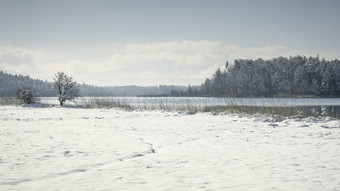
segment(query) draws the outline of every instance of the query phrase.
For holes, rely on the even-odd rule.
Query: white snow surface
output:
[[[87,109],[54,107],[50,108],[0,106],[0,190],[140,190],[340,190],[340,121],[336,119],[292,118],[277,122],[274,118],[256,117],[241,115],[213,115],[209,113],[199,113],[192,115],[177,112],[157,111],[131,111],[119,109]]]

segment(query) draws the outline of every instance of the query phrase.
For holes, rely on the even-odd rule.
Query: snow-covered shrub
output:
[[[36,99],[36,96],[33,90],[29,89],[22,89],[20,92],[19,90],[18,97],[24,101],[24,103],[28,104],[33,103],[35,103]]]

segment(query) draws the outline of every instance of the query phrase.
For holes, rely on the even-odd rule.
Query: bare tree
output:
[[[75,81],[73,81],[73,78],[67,75],[63,72],[57,72],[59,73],[55,74],[54,81],[54,88],[59,96],[58,101],[59,99],[60,105],[61,106],[63,106],[66,100],[72,100],[80,96],[79,89],[77,86]]]

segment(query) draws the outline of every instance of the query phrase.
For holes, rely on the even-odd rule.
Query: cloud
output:
[[[72,52],[58,54],[44,50],[33,50],[20,47],[8,46],[0,47],[0,68],[6,71],[30,75],[36,78],[52,80],[53,75],[57,71],[64,71],[71,75],[79,82],[83,82],[99,85],[149,85],[172,84],[186,85],[191,84],[200,84],[204,82],[205,78],[210,77],[218,67],[224,68],[226,61],[232,62],[236,59],[256,59],[258,58],[269,59],[280,56],[293,56],[298,54],[308,56],[317,54],[310,54],[299,51],[292,50],[287,47],[283,46],[244,47],[232,45],[227,45],[219,42],[205,41],[167,41],[169,42],[147,43],[136,43],[114,44],[111,47],[111,51],[100,61],[81,59],[79,57],[72,55]],[[338,52],[323,52],[327,59],[332,59],[337,58]],[[92,50],[93,52],[84,52],[83,54],[97,55],[95,52],[107,52],[107,46],[101,50]]]
[[[14,73],[26,71],[28,73],[30,73],[37,69],[36,67],[36,63],[40,63],[41,59],[43,58],[43,54],[39,51],[26,49],[21,47],[7,46],[2,46],[4,47],[0,47],[0,66],[6,70],[14,72]]]
[[[282,46],[264,47],[248,47],[230,46],[219,42],[203,41],[170,41],[172,42],[149,43],[139,44],[131,43],[114,45],[113,54],[110,61],[116,69],[110,72],[118,80],[124,80],[124,76],[133,76],[135,80],[142,79],[157,80],[159,83],[170,84],[175,81],[181,84],[187,84],[189,83],[198,84],[203,82],[205,78],[210,77],[215,70],[219,67],[224,67],[226,60],[231,62],[235,59],[242,58],[255,59],[261,57],[267,59],[286,54],[287,48]],[[131,80],[129,83],[133,83]]]

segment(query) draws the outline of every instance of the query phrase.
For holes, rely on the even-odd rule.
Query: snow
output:
[[[294,118],[279,120],[272,118],[237,115],[213,115],[209,113],[185,113],[161,111],[134,111],[118,109],[90,109],[28,106],[22,107],[0,106],[0,190],[340,190],[340,120],[328,118],[321,119],[315,118]]]

